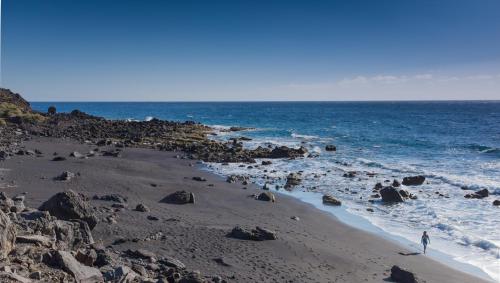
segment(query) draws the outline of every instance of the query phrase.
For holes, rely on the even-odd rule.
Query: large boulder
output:
[[[56,244],[59,249],[68,249],[73,250],[90,244],[94,244],[93,236],[87,222],[81,220],[67,221],[60,220],[56,220],[49,225],[56,240]]]
[[[273,231],[263,228],[257,226],[255,229],[249,230],[243,228],[239,226],[235,226],[232,230],[228,235],[230,237],[238,239],[249,240],[257,241],[272,240],[276,240],[277,238],[276,233]]]
[[[15,245],[16,235],[16,229],[14,225],[9,218],[4,212],[0,210],[0,259],[6,258],[8,254],[12,251]]]
[[[425,179],[425,177],[420,175],[418,176],[416,176],[404,177],[402,183],[403,185],[410,186],[422,185],[424,183]]]
[[[391,203],[394,202],[403,202],[404,200],[400,193],[399,193],[397,189],[391,186],[387,186],[389,187],[385,187],[380,190],[380,194],[382,198],[382,201]]]
[[[97,225],[97,218],[91,205],[86,197],[71,190],[69,190],[64,192],[58,193],[42,204],[39,209],[43,211],[47,211],[53,216],[59,219],[64,220],[81,220],[85,221],[88,225],[91,230]]]
[[[162,202],[174,204],[182,204],[195,203],[195,198],[193,193],[186,191],[182,190],[184,191],[177,191],[167,196],[163,199],[160,201]]]
[[[396,265],[394,265],[391,269],[391,280],[392,280],[399,283],[417,283],[417,279],[413,273],[403,269]]]

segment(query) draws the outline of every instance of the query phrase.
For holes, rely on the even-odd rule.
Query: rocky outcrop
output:
[[[425,177],[420,175],[418,176],[404,177],[402,183],[403,185],[410,186],[414,186],[421,185],[424,183],[425,179]]]
[[[47,211],[26,208],[20,211],[10,209],[11,203],[5,207],[9,212],[9,217],[0,209],[0,261],[7,263],[0,270],[0,282],[46,282],[176,282],[206,282],[206,277],[197,272],[189,271],[183,263],[173,257],[158,257],[153,253],[140,249],[132,249],[125,252],[120,252],[111,247],[103,247],[94,242],[88,223],[82,220],[60,220],[53,216]],[[269,238],[268,231],[264,229],[259,229],[254,233],[255,238],[261,240]],[[133,239],[136,241],[160,239],[163,234],[160,232],[142,239]],[[61,201],[62,206],[67,207],[66,201]],[[4,194],[3,200],[10,199]],[[201,281],[191,281],[193,277]],[[62,199],[52,197],[51,200]]]
[[[416,283],[418,282],[415,276],[412,272],[403,269],[396,265],[394,265],[391,269],[391,273],[390,277],[394,282],[403,283]]]
[[[256,228],[251,230],[245,229],[239,226],[235,226],[232,230],[228,235],[229,237],[238,239],[247,240],[259,241],[270,240],[276,240],[277,238],[276,233],[270,230],[263,228],[257,226]]]
[[[382,198],[382,201],[389,203],[399,202],[403,202],[404,200],[403,198],[396,188],[389,186],[387,187],[385,187],[380,190],[380,194]]]
[[[83,195],[75,192],[71,190],[67,190],[69,191],[62,192],[55,195],[47,201],[42,204],[39,209],[43,211],[48,211],[51,215],[56,217],[62,220],[81,220],[85,221],[88,225],[91,230],[97,225],[97,218],[87,198]]]
[[[0,259],[6,258],[8,254],[12,251],[15,245],[16,235],[16,229],[14,225],[9,218],[4,212],[0,210]]]
[[[334,196],[328,195],[324,195],[322,198],[323,204],[328,205],[336,206],[340,206],[341,205],[341,201],[338,200],[333,197]]]
[[[12,92],[10,89],[0,88],[0,103],[8,103],[16,106],[24,111],[32,111],[30,105],[20,94]]]
[[[480,199],[487,197],[490,195],[488,190],[486,189],[481,189],[483,190],[475,191],[477,192],[471,194],[467,194],[464,196],[465,198]]]
[[[186,191],[182,190],[184,191],[177,191],[167,196],[163,199],[162,198],[161,202],[173,204],[184,204],[195,203],[195,198],[193,193]]]

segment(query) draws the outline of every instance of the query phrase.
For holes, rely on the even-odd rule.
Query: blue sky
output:
[[[500,99],[500,1],[491,0],[467,1],[332,1],[258,1],[218,1],[44,0],[2,0],[2,85],[23,94],[32,101],[92,101],[273,100],[404,100],[427,99]]]

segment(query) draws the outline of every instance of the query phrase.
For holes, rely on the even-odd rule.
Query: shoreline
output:
[[[167,255],[174,256],[192,269],[200,270],[204,274],[217,274],[230,282],[278,281],[325,282],[379,282],[388,278],[390,267],[395,264],[411,270],[419,278],[428,282],[487,282],[482,279],[451,268],[434,260],[420,255],[406,256],[398,254],[412,252],[407,249],[388,240],[345,224],[328,213],[320,210],[291,196],[278,194],[276,203],[264,202],[249,198],[249,194],[262,192],[252,185],[243,191],[241,183],[229,184],[218,175],[201,170],[193,165],[193,160],[175,158],[175,153],[136,148],[123,148],[123,157],[109,157],[97,156],[86,159],[69,158],[62,162],[52,162],[50,153],[56,150],[60,155],[67,156],[73,151],[85,152],[92,146],[61,139],[39,138],[25,143],[26,148],[37,148],[46,153],[43,157],[20,156],[3,162],[2,166],[10,169],[6,181],[14,180],[18,187],[9,189],[8,195],[27,191],[26,202],[33,208],[56,192],[70,188],[80,191],[90,197],[95,194],[118,193],[128,197],[131,206],[140,201],[151,208],[151,213],[158,217],[159,221],[144,220],[145,215],[128,209],[117,212],[115,224],[99,223],[93,232],[95,238],[108,245],[119,237],[128,238],[144,237],[149,232],[161,229],[169,241],[129,242],[113,247],[120,250],[138,246]],[[228,239],[225,235],[236,225],[251,226],[260,225],[277,232],[278,239],[274,241],[257,242]],[[168,193],[181,188],[194,192],[197,200],[194,205],[170,205],[157,202]],[[57,175],[65,169],[82,174],[73,181],[62,183],[47,179],[40,179],[40,175],[49,176]],[[91,200],[92,204],[99,207],[109,206],[106,202]],[[219,265],[213,258],[223,258],[230,266]],[[193,176],[205,178],[206,182],[192,181]],[[291,216],[298,216],[300,221],[290,220]],[[150,187],[151,181],[159,187]]]
[[[304,203],[312,206],[319,211],[328,213],[334,219],[344,224],[383,239],[395,242],[402,247],[406,249],[412,249],[416,252],[421,252],[421,248],[420,244],[412,241],[402,236],[391,233],[373,223],[368,219],[350,212],[343,206],[336,207],[324,205],[321,199],[322,194],[318,193],[302,191],[272,190],[278,195],[283,195],[291,197]],[[451,255],[430,247],[426,256],[443,264],[449,267],[483,279],[489,281],[496,282],[491,276],[479,267],[467,262],[462,262],[456,259]],[[204,165],[198,169],[217,175],[223,178],[228,177],[213,170]]]

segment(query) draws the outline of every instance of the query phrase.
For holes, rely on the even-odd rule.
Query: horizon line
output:
[[[296,103],[313,102],[317,103],[324,102],[390,102],[500,102],[500,99],[438,99],[434,100],[150,100],[152,101],[144,100],[140,101],[128,100],[105,100],[99,101],[95,100],[83,101],[77,100],[73,101],[41,100],[27,101],[30,103]]]

